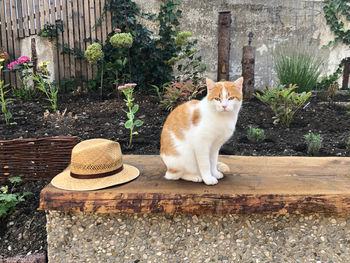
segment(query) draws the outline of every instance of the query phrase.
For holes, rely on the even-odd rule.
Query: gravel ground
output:
[[[170,263],[235,262],[259,263],[266,262],[301,263],[308,262],[327,263],[350,262],[350,217],[335,217],[316,214],[308,215],[237,215],[217,216],[175,215],[153,214],[144,215],[124,214],[111,214],[67,213],[51,211],[47,214],[48,254],[49,262],[102,262],[106,263],[111,262],[163,262]]]

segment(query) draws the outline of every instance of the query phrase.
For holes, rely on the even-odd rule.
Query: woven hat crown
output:
[[[72,150],[71,160],[71,164],[70,168],[72,173],[84,175],[85,174],[99,174],[109,172],[117,169],[122,167],[123,163],[122,159],[122,155],[119,143],[105,139],[91,139],[78,143]]]

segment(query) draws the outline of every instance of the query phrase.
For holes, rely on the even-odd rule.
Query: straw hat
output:
[[[61,173],[56,176],[52,179],[51,184],[56,187],[61,189],[68,190],[81,191],[96,190],[116,185],[125,183],[134,179],[139,176],[139,170],[131,165],[123,164],[121,151],[119,143],[105,139],[90,139],[79,143],[72,149],[71,162],[69,167]]]

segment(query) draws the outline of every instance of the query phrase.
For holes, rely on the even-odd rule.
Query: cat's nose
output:
[[[224,110],[225,109],[227,108],[227,105],[224,105],[222,106]]]

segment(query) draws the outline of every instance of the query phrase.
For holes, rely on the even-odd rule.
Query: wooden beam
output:
[[[244,214],[259,213],[263,214],[310,213],[330,213],[340,215],[350,215],[350,158],[344,157],[262,157],[240,156],[220,156],[221,161],[230,166],[231,173],[222,178],[216,186],[208,186],[202,183],[195,183],[184,181],[169,181],[164,179],[165,167],[159,156],[145,155],[127,155],[123,158],[125,163],[136,166],[141,172],[140,176],[135,180],[126,184],[97,191],[69,191],[61,190],[49,185],[42,190],[40,200],[40,210],[74,211],[85,212],[108,213],[124,212],[129,213],[182,213],[205,214]]]
[[[244,99],[246,99],[250,100],[253,96],[255,80],[254,79],[255,58],[255,47],[249,46],[244,46],[243,48],[242,63],[242,75],[244,79],[243,84],[243,91]]]
[[[230,33],[231,17],[231,13],[229,12],[221,12],[220,11],[219,16],[218,43],[218,62],[217,81],[225,80],[229,81],[229,65],[230,43]]]

